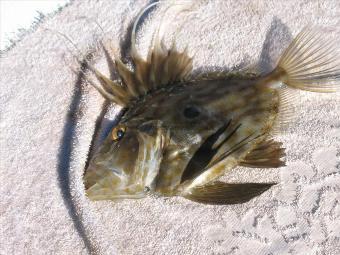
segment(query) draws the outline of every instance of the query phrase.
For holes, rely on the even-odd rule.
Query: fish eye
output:
[[[192,119],[198,117],[200,114],[199,108],[198,110],[197,107],[190,105],[192,106],[186,106],[183,112],[184,117],[189,118],[187,119]]]
[[[113,129],[111,135],[112,140],[114,141],[118,141],[122,139],[123,138],[126,131],[126,128],[123,126],[119,126],[114,128]]]

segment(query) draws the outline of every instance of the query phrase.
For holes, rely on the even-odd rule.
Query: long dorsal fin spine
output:
[[[97,71],[94,67],[90,68],[102,85],[101,89],[97,86],[93,86],[104,96],[111,101],[121,104],[123,106],[127,106],[133,100],[145,95],[150,91],[177,81],[184,81],[192,69],[192,58],[189,57],[186,49],[182,52],[177,51],[174,43],[170,49],[166,48],[160,35],[160,27],[157,31],[147,60],[145,60],[141,57],[136,48],[136,31],[138,22],[145,12],[159,3],[152,3],[144,8],[138,15],[133,25],[131,37],[131,57],[134,64],[134,71],[130,70],[120,59],[114,50],[114,62],[117,72],[121,79],[122,84],[117,84]],[[180,12],[184,10],[187,11],[189,10],[184,8],[188,5],[181,3],[173,5],[182,7],[179,11]],[[166,12],[171,9],[172,5],[166,9]]]

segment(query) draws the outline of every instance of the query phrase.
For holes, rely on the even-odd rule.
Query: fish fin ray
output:
[[[193,201],[202,203],[207,204],[238,204],[247,202],[255,197],[260,195],[267,190],[277,183],[235,183],[231,184],[218,181],[212,183],[200,186],[193,187],[185,194],[183,196],[188,199]]]
[[[270,140],[265,140],[258,144],[256,148],[247,154],[247,156],[238,164],[245,167],[262,168],[275,168],[280,167],[285,165],[285,161],[280,158],[285,157],[285,149],[281,147],[283,143],[274,141],[273,139],[268,139]]]
[[[97,79],[101,85],[101,86],[98,85],[89,78],[87,76],[86,79],[89,83],[91,85],[105,98],[124,107],[129,99],[129,95],[123,86],[122,86],[118,83],[110,79],[103,74],[97,69],[93,66],[88,63],[87,62],[87,66]]]
[[[139,88],[137,85],[134,72],[130,70],[129,69],[121,60],[117,58],[115,61],[116,67],[119,74],[123,82],[127,89],[127,90],[132,97],[137,97],[140,95]]]
[[[138,22],[138,20],[141,16],[141,13],[135,22],[131,42],[132,45],[131,56],[135,66],[135,76],[145,91],[175,82],[187,79],[192,70],[192,59],[185,50],[181,52],[177,50],[175,42],[169,49],[163,43],[162,29],[164,18],[163,18],[159,27],[154,34],[153,42],[149,50],[147,59],[145,61],[138,53],[135,46],[135,27]],[[175,7],[180,7],[176,12],[177,17],[180,13],[189,11],[192,7],[191,4],[185,3],[177,3],[166,8],[163,17],[166,17],[167,12]],[[149,9],[151,7],[158,3],[153,3],[146,7],[142,13]]]
[[[294,108],[298,103],[299,97],[300,99],[300,94],[296,90],[292,88],[287,86],[284,86],[279,89],[278,88],[279,98],[279,102],[278,113],[275,121],[271,131],[270,130],[271,135],[278,135],[286,132],[289,128],[295,121],[297,116],[296,111]]]
[[[118,74],[117,73],[116,67],[114,59],[111,55],[111,53],[113,53],[112,55],[116,58],[117,56],[116,51],[109,43],[108,47],[104,45],[105,44],[101,41],[100,43],[106,60],[108,67],[110,75],[110,79],[113,80],[117,77]],[[110,43],[112,43],[111,41]]]
[[[214,157],[209,163],[207,167],[208,168],[209,168],[221,162],[238,151],[243,149],[244,148],[253,141],[261,137],[263,134],[256,135],[255,133],[252,134],[247,136],[242,139],[231,146],[225,150],[221,150],[221,154],[217,156]]]
[[[151,58],[146,61],[140,59],[134,58],[135,68],[135,75],[142,85],[148,90],[173,83],[178,81],[182,81],[187,79],[192,70],[192,59],[185,50],[182,52],[178,51],[177,49],[172,47],[169,49],[166,48],[161,40],[156,39],[154,46],[149,54]]]
[[[229,120],[205,140],[202,145],[198,148],[188,163],[183,173],[181,178],[181,182],[183,182],[196,177],[204,171],[211,160],[217,152],[218,148],[214,147],[221,135],[226,132],[229,132],[229,139],[237,130],[237,126],[231,133],[230,128],[231,120]],[[222,140],[219,144],[224,142]]]
[[[155,33],[155,40],[151,44],[148,56],[145,61],[136,49],[136,35],[137,25],[145,13],[151,8],[159,4],[159,2],[155,2],[146,6],[138,15],[133,24],[131,36],[131,49],[130,53],[132,61],[134,65],[134,70],[131,70],[117,55],[113,50],[114,60],[111,57],[108,50],[102,45],[107,62],[109,66],[110,78],[106,77],[100,73],[93,67],[90,68],[91,70],[101,83],[101,87],[91,82],[90,82],[100,93],[104,97],[109,100],[117,103],[126,108],[130,101],[146,94],[151,90],[174,82],[186,80],[189,76],[192,70],[192,59],[185,50],[181,52],[177,50],[174,42],[169,49],[165,47],[159,29]],[[176,14],[192,10],[192,4],[184,3],[177,3],[168,7],[165,12],[169,10],[173,7],[179,7]],[[121,85],[111,79],[116,74],[121,78]]]
[[[319,29],[307,27],[300,32],[283,54],[280,59],[277,68],[273,71],[273,75],[278,75],[284,83],[291,87],[303,90],[317,92],[332,92],[339,91],[340,87],[340,52],[338,48],[338,42],[327,37],[327,33],[323,33]]]

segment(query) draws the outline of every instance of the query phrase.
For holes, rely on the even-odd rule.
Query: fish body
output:
[[[163,153],[163,157],[154,191],[164,194],[174,194],[183,181],[183,172],[188,171],[187,176],[196,177],[201,170],[203,165],[207,166],[209,162],[222,156],[222,152],[228,152],[243,139],[249,137],[247,141],[252,141],[231,155],[232,161],[228,164],[222,164],[225,166],[234,167],[233,161],[239,161],[251,149],[252,144],[260,141],[268,128],[274,123],[277,112],[279,100],[274,90],[257,88],[252,80],[231,79],[207,80],[175,85],[147,98],[144,102],[140,102],[136,107],[127,112],[122,121],[129,129],[129,122],[137,121],[136,126],[140,125],[146,121],[157,121],[163,129],[168,131],[169,139]],[[213,156],[208,148],[199,155],[196,166],[192,164],[188,166],[189,162],[205,141],[223,127],[224,129],[215,145],[220,147]],[[205,180],[213,179],[224,172],[223,167],[218,171],[215,167],[216,172],[209,177],[206,172]],[[229,134],[229,139],[224,140]],[[186,180],[186,185],[191,181]]]
[[[290,120],[286,111],[288,110],[295,90],[290,88],[324,92],[329,92],[337,88],[333,83],[339,82],[339,64],[328,67],[328,56],[331,49],[321,51],[315,38],[316,34],[312,29],[304,29],[292,43],[280,59],[277,67],[268,74],[226,73],[208,73],[203,76],[191,78],[192,60],[185,52],[178,52],[174,45],[168,50],[157,38],[146,60],[142,59],[132,43],[131,54],[135,67],[134,71],[129,70],[119,59],[115,59],[116,68],[122,79],[122,84],[110,80],[94,68],[90,67],[98,79],[102,87],[94,85],[105,98],[127,109],[119,122],[113,129],[90,161],[84,177],[86,192],[91,200],[117,200],[125,198],[142,198],[150,194],[166,196],[181,196],[201,203],[220,204],[230,204],[246,202],[270,188],[274,183],[223,183],[216,179],[237,166],[260,167],[279,167],[285,165],[283,158],[285,154],[281,144],[272,138],[279,125]],[[281,83],[287,84],[280,87]]]

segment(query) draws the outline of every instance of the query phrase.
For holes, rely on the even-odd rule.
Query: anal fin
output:
[[[182,196],[188,199],[193,201],[202,203],[207,204],[238,204],[247,202],[253,198],[260,195],[276,183],[236,183],[230,184],[217,181],[212,183],[204,185],[191,188],[189,192]]]
[[[277,142],[272,139],[268,140],[265,140],[259,144],[255,149],[248,153],[248,155],[238,164],[245,167],[262,168],[275,168],[285,166],[285,161],[280,158],[285,156],[284,148],[281,147],[283,143]]]

